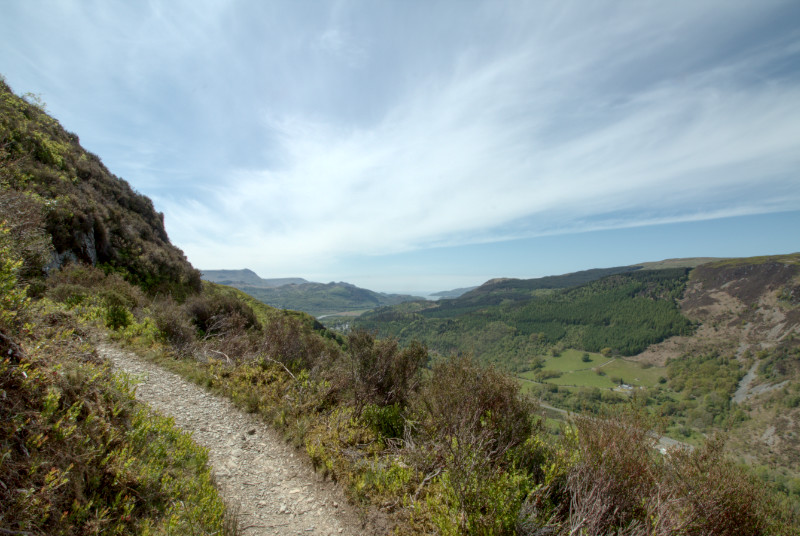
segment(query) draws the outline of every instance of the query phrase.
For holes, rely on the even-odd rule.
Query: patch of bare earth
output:
[[[178,427],[191,433],[197,443],[208,449],[210,462],[219,489],[228,504],[238,509],[241,532],[245,536],[278,534],[333,535],[375,534],[375,529],[366,527],[355,510],[347,504],[341,490],[315,473],[300,452],[285,443],[257,417],[244,413],[227,400],[213,395],[177,375],[139,357],[108,344],[100,344],[98,352],[110,361],[115,369],[132,375],[141,380],[136,390],[136,397],[162,414],[173,418]]]

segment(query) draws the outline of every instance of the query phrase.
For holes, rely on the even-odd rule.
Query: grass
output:
[[[599,353],[590,353],[572,349],[568,349],[562,352],[560,356],[548,356],[544,358],[543,370],[560,372],[561,376],[547,379],[545,383],[568,387],[579,387],[614,388],[619,384],[618,379],[626,384],[637,387],[655,387],[661,378],[666,376],[666,370],[662,367],[646,367],[638,363],[619,358],[608,358]],[[518,375],[526,380],[537,381],[537,371],[528,371]],[[589,361],[584,361],[584,355],[589,355]],[[602,375],[595,371],[602,371]]]

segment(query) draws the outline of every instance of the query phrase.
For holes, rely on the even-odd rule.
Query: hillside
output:
[[[85,151],[80,145],[78,136],[65,130],[38,105],[31,104],[13,94],[4,81],[0,83],[0,212],[16,215],[9,220],[11,232],[20,237],[42,224],[50,239],[50,244],[39,244],[38,251],[28,251],[26,277],[40,276],[43,269],[51,270],[73,260],[103,267],[150,291],[185,295],[199,289],[201,275],[188,262],[182,252],[170,243],[164,227],[163,214],[156,212],[150,199],[134,191],[128,183],[110,173],[97,156]]]
[[[446,291],[440,291],[430,295],[442,298],[456,298],[460,296],[477,288],[478,287],[467,287],[463,288],[459,288]]]
[[[167,238],[161,216],[154,211],[150,200],[137,194],[80,147],[77,136],[66,132],[37,105],[30,104],[12,93],[4,82],[0,82],[0,356],[0,532],[7,534],[165,534],[169,533],[236,534],[235,523],[213,483],[207,453],[169,420],[135,401],[133,380],[113,374],[95,347],[108,326],[125,327],[134,320],[129,309],[139,310],[145,301],[143,292],[168,292],[180,299],[200,289],[199,275]],[[83,285],[68,284],[61,269],[66,266]],[[59,303],[43,294],[71,304]]]
[[[687,362],[690,356],[717,355],[730,360],[730,365],[736,372],[734,384],[721,393],[726,398],[723,413],[740,411],[739,418],[728,424],[731,450],[747,460],[760,465],[766,470],[777,468],[780,484],[800,497],[800,460],[797,455],[797,442],[800,437],[800,254],[725,260],[702,265],[692,271],[680,307],[683,314],[700,325],[697,332],[689,337],[676,337],[653,346],[633,359],[643,363],[674,365]],[[703,414],[688,410],[688,421],[700,419],[694,426],[702,426]],[[718,370],[708,370],[709,374],[719,374]]]
[[[671,435],[684,441],[700,441],[705,433],[728,432],[730,452],[759,468],[763,476],[800,500],[800,464],[796,447],[800,432],[800,254],[688,263],[696,268],[673,268],[684,261],[664,261],[642,265],[664,269],[625,271],[570,288],[553,288],[552,282],[576,280],[572,277],[525,281],[496,279],[457,299],[438,302],[417,302],[379,309],[355,320],[355,325],[404,340],[418,338],[439,352],[471,352],[480,359],[516,371],[525,390],[560,408],[595,411],[627,401],[632,392],[640,393],[653,411],[666,417]]]
[[[687,270],[682,268],[651,271],[641,270],[637,267],[622,267],[528,280],[493,280],[455,299],[380,308],[354,320],[355,327],[377,331],[380,335],[397,337],[402,341],[419,339],[440,353],[471,352],[480,360],[494,363],[507,369],[522,371],[532,367],[536,356],[543,354],[555,345],[597,352],[603,349],[623,355],[632,355],[642,351],[649,345],[671,336],[691,332],[691,323],[679,313],[675,301],[684,287]]]

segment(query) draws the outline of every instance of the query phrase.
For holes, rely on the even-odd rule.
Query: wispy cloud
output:
[[[310,261],[357,253],[386,254],[419,248],[596,229],[624,227],[794,209],[800,205],[800,87],[791,81],[757,79],[765,64],[787,51],[770,47],[703,67],[692,67],[679,77],[660,75],[653,65],[649,83],[628,86],[608,80],[609,73],[621,78],[638,76],[632,69],[664,55],[677,38],[690,38],[700,47],[703,35],[662,35],[652,31],[653,18],[577,21],[592,28],[585,36],[570,32],[561,41],[551,41],[572,19],[548,28],[543,33],[508,42],[490,56],[462,54],[448,71],[432,72],[390,105],[379,122],[363,127],[322,121],[299,114],[267,113],[263,119],[278,141],[282,162],[267,169],[231,169],[216,190],[216,202],[193,206],[189,212],[171,204],[168,211],[181,236],[226,237],[224,263],[242,266],[263,250],[266,264],[279,270],[296,269]],[[201,257],[208,244],[185,241],[193,258]]]

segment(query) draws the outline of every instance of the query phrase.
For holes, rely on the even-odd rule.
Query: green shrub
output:
[[[362,411],[361,417],[364,422],[378,434],[382,437],[387,438],[402,438],[405,427],[405,419],[403,413],[403,408],[398,404],[393,404],[385,406],[380,406],[373,404],[367,404]]]

